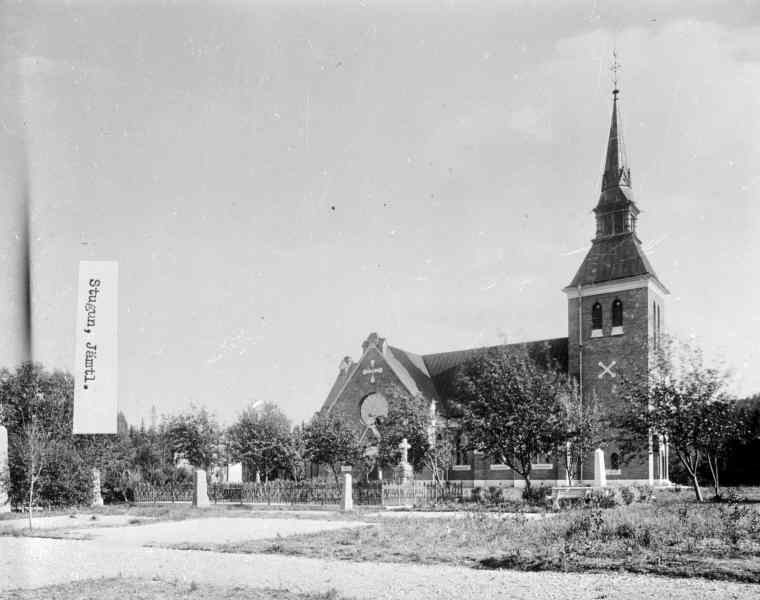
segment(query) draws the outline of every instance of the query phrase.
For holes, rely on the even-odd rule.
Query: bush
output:
[[[585,501],[586,506],[594,508],[600,508],[605,509],[620,506],[624,503],[621,488],[614,487],[616,488],[610,488],[592,489],[586,494]]]
[[[492,486],[488,488],[488,498],[489,502],[496,504],[502,504],[506,501],[501,487]]]
[[[719,518],[722,526],[721,537],[723,541],[733,549],[737,550],[742,539],[749,538],[758,533],[758,513],[749,507],[733,503],[726,507],[719,508]]]
[[[536,487],[524,488],[522,492],[522,499],[528,504],[534,506],[545,506],[547,496],[550,492],[550,488],[545,488],[542,486]]]
[[[638,502],[651,502],[654,498],[654,489],[651,485],[646,484],[642,485],[636,485],[632,487],[638,492]]]
[[[628,506],[639,499],[639,492],[635,487],[631,486],[626,486],[619,489],[624,503]]]
[[[632,526],[627,523],[622,523],[616,528],[615,533],[616,537],[623,539],[632,539],[636,538],[636,532]]]
[[[593,510],[591,511],[585,511],[581,513],[570,522],[565,532],[564,536],[567,541],[572,541],[579,537],[594,539],[600,537],[601,532],[605,525],[605,520],[601,510]]]

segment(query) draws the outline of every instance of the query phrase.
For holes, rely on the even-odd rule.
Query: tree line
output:
[[[93,468],[99,469],[105,500],[128,501],[138,482],[159,486],[189,484],[192,467],[204,469],[213,477],[214,468],[240,461],[249,479],[302,479],[324,474],[338,480],[343,465],[351,465],[357,479],[367,479],[398,464],[402,438],[409,440],[409,461],[417,472],[425,469],[434,480],[445,480],[457,449],[478,452],[510,467],[530,489],[536,457],[549,457],[564,467],[570,484],[580,478],[583,463],[595,448],[614,442],[626,462],[647,456],[652,438],[665,440],[671,450],[673,474],[691,483],[698,500],[703,500],[702,481],[711,480],[715,495],[720,495],[721,473],[731,473],[729,457],[750,456],[760,443],[760,403],[756,397],[738,401],[731,396],[729,373],[705,365],[698,348],[667,339],[653,350],[646,370],[621,378],[613,411],[579,389],[575,380],[546,353],[520,346],[496,349],[464,364],[453,379],[456,401],[451,403],[445,419],[431,410],[430,401],[391,384],[380,391],[388,401],[388,410],[370,429],[344,422],[327,412],[319,412],[308,422],[295,426],[275,403],[254,403],[243,410],[229,426],[223,427],[207,408],[192,406],[180,413],[164,416],[150,427],[129,425],[120,413],[116,435],[72,435],[74,381],[70,374],[27,363],[12,371],[0,370],[0,420],[9,430],[9,490],[13,505],[71,506],[90,502]],[[756,470],[739,474],[749,483],[757,483],[758,475]]]

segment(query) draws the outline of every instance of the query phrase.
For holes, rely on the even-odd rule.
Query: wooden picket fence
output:
[[[285,480],[276,480],[268,482],[222,483],[209,485],[209,499],[215,503],[235,502],[245,504],[304,504],[319,505],[340,504],[342,499],[342,487],[333,482],[322,480],[310,480],[297,482]]]
[[[463,484],[459,482],[446,482],[440,483],[428,481],[413,481],[404,483],[386,482],[378,482],[383,506],[416,505],[427,505],[461,500],[463,496]]]
[[[169,484],[162,486],[155,486],[146,482],[138,482],[133,489],[134,501],[140,503],[164,503],[187,502],[192,502],[193,490],[193,485],[189,483],[175,484]]]

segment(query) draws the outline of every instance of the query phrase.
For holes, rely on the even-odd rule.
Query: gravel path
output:
[[[258,588],[283,588],[295,592],[325,592],[334,588],[344,596],[359,598],[416,599],[508,598],[514,600],[596,600],[618,598],[630,600],[655,599],[691,600],[695,598],[756,599],[760,591],[760,586],[753,585],[618,574],[586,574],[534,573],[511,571],[481,571],[458,567],[405,565],[382,563],[355,563],[273,555],[243,555],[135,547],[104,541],[83,541],[5,537],[0,539],[0,591],[21,587],[37,587],[64,582],[103,577],[127,576],[235,586],[240,585]]]
[[[302,519],[257,518],[253,519],[220,517],[177,521],[166,521],[142,525],[138,527],[112,527],[77,529],[61,532],[66,538],[89,539],[113,544],[139,546],[156,545],[164,546],[185,543],[201,544],[206,543],[232,543],[245,540],[273,538],[297,534],[307,534],[329,530],[369,525],[359,521],[346,521]]]

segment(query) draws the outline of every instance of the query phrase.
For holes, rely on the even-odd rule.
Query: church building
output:
[[[596,226],[592,245],[574,277],[563,290],[568,300],[568,337],[526,343],[529,353],[548,351],[551,357],[577,381],[583,397],[595,396],[602,407],[613,410],[616,405],[621,376],[638,376],[646,371],[652,344],[657,344],[664,326],[665,297],[670,293],[658,278],[643,250],[637,231],[638,208],[633,198],[631,174],[623,143],[618,104],[619,89],[614,89],[611,122],[600,195],[594,211]],[[362,344],[362,353],[356,362],[347,356],[340,364],[338,375],[320,410],[334,415],[355,431],[369,445],[376,438],[374,419],[388,412],[384,391],[396,386],[412,396],[420,396],[428,402],[439,421],[449,425],[456,441],[456,394],[453,383],[458,368],[466,362],[499,346],[421,355],[394,346],[376,333],[371,333]],[[607,480],[609,484],[651,483],[664,484],[668,482],[668,449],[663,440],[654,437],[649,443],[645,458],[623,462],[613,439],[604,448]],[[523,480],[506,465],[497,463],[478,453],[467,452],[458,447],[447,479],[463,481],[466,486],[521,485]],[[564,467],[550,456],[536,458],[531,478],[538,484],[555,485],[567,482]],[[590,483],[594,476],[591,459],[583,467],[583,483]]]

